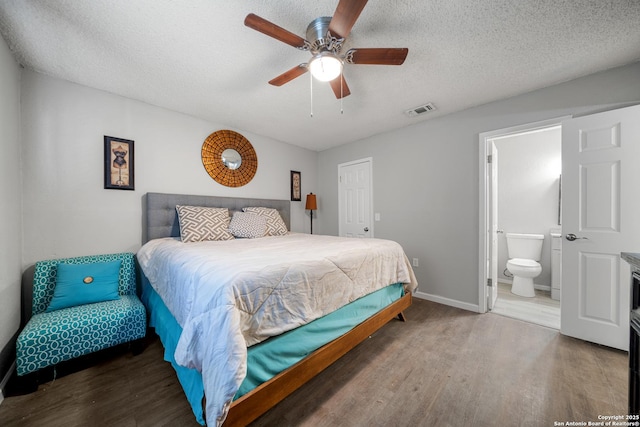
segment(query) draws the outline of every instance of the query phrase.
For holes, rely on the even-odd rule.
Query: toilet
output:
[[[513,294],[525,297],[534,297],[535,295],[533,279],[541,274],[542,268],[538,261],[540,260],[544,235],[540,234],[528,234],[506,233],[507,247],[509,260],[507,262],[506,267],[513,275],[513,282],[511,291]]]

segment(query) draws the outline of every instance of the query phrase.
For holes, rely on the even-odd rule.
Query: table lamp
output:
[[[306,205],[305,209],[309,210],[310,212],[310,226],[311,234],[313,234],[313,211],[318,209],[317,208],[317,204],[316,195],[312,193],[311,193],[306,196]]]

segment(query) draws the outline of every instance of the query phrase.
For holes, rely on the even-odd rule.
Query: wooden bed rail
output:
[[[391,320],[398,316],[403,322],[405,318],[402,312],[411,305],[412,299],[411,293],[408,293],[363,322],[350,331],[320,348],[293,366],[284,371],[233,402],[230,408],[227,418],[224,423],[225,427],[245,426],[256,419],[337,360]]]

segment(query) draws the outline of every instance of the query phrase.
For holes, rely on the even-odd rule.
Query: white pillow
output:
[[[182,242],[192,242],[218,240],[231,240],[235,238],[229,231],[230,218],[228,209],[224,208],[198,207],[177,205],[176,208],[178,215],[180,229],[180,233]]]
[[[259,238],[265,236],[267,229],[267,221],[265,217],[253,213],[239,212],[235,212],[232,218],[229,226],[229,230],[235,237],[242,238]]]
[[[266,236],[273,236],[284,235],[288,233],[288,230],[278,211],[276,209],[263,207],[246,207],[242,211],[256,214],[265,217],[267,226]]]

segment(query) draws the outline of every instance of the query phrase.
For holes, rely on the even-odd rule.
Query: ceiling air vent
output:
[[[429,103],[422,105],[405,111],[405,114],[410,117],[416,117],[427,113],[436,110],[436,108],[433,103]]]

